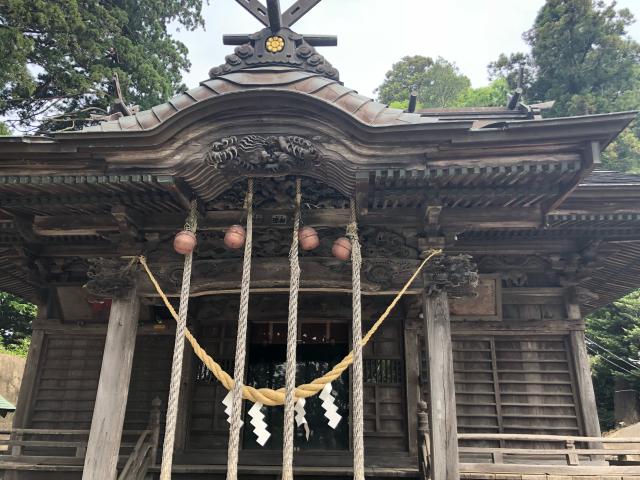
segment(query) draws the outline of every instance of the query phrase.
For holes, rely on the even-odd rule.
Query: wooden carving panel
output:
[[[501,308],[502,302],[500,275],[494,274],[489,275],[480,275],[478,285],[475,289],[476,296],[470,296],[458,298],[450,298],[449,303],[452,320],[462,320],[466,319],[479,320],[501,320],[502,316]]]

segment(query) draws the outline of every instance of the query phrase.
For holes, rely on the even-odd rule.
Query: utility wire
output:
[[[601,358],[610,364],[614,366],[619,370],[621,370],[629,374],[633,375],[637,374],[617,364],[611,360],[604,356],[599,353],[592,348],[587,345],[587,347],[591,352],[593,354]]]
[[[617,355],[596,342],[590,338],[586,337],[587,342],[591,343],[595,345],[606,352],[614,357],[630,366],[634,369],[638,369],[638,365],[634,364],[629,361],[629,359],[625,359]]]

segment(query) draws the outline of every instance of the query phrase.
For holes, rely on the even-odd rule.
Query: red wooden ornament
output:
[[[318,247],[320,243],[319,237],[317,232],[314,228],[309,226],[304,226],[306,227],[302,227],[298,233],[298,238],[302,249],[306,251],[312,250]]]
[[[351,243],[349,239],[345,237],[340,237],[333,243],[332,250],[332,254],[337,258],[342,261],[346,261],[350,259],[352,247]]]
[[[192,231],[184,230],[175,235],[173,246],[176,252],[183,255],[186,255],[192,252],[195,248],[197,244],[197,240],[196,236]]]
[[[228,248],[235,249],[239,249],[244,245],[246,237],[246,233],[244,228],[240,225],[233,225],[226,231],[224,239],[224,243]]]

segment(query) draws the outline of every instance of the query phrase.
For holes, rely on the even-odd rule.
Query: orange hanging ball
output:
[[[246,237],[246,233],[244,228],[240,225],[233,225],[226,231],[224,239],[224,243],[228,248],[235,249],[239,249],[244,245]]]
[[[336,239],[332,247],[332,254],[337,258],[342,261],[346,261],[350,259],[352,247],[351,243],[349,239],[345,237],[341,237]]]
[[[193,252],[197,244],[197,240],[196,235],[192,232],[187,230],[183,230],[177,234],[174,239],[173,245],[176,252],[183,255],[186,255]]]
[[[305,226],[298,231],[298,238],[302,249],[306,251],[312,250],[318,247],[320,243],[319,237],[317,231],[313,227]]]

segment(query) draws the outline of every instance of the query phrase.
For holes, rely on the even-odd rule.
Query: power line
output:
[[[596,342],[588,337],[585,336],[586,340],[591,343],[592,343],[609,354],[620,360],[630,366],[634,369],[638,369],[638,365],[632,363],[627,359],[625,359],[617,355]]]
[[[599,353],[592,348],[587,345],[587,347],[592,353],[593,354],[601,358],[618,369],[623,371],[629,374],[634,375],[635,373],[615,363],[611,360],[604,356]]]

